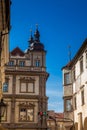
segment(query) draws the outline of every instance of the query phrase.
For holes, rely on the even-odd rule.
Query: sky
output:
[[[19,46],[21,50],[25,51],[28,47],[28,41],[30,36],[30,32],[31,28],[32,30],[33,35],[36,29],[36,24],[38,24],[38,29],[40,33],[40,39],[41,43],[43,43],[45,47],[45,50],[47,50],[46,60],[46,64],[47,70],[46,70],[50,75],[47,81],[46,88],[46,95],[49,97],[48,102],[48,108],[49,110],[53,110],[56,112],[63,112],[63,93],[62,76],[62,72],[61,68],[66,65],[69,61],[70,60],[69,53],[70,50],[71,54],[71,59],[72,59],[84,41],[87,37],[87,0],[12,0],[11,9],[11,20],[10,41],[10,51],[12,51],[15,47]]]

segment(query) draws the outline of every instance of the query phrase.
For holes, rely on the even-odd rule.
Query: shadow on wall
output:
[[[87,130],[87,116],[84,121],[84,130]]]

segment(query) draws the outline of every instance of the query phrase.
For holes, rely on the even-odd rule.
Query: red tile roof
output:
[[[64,114],[63,113],[59,113],[52,111],[48,111],[48,117],[50,117],[51,119],[51,117],[55,119],[63,119],[64,118]]]
[[[23,56],[24,56],[24,52],[18,47],[16,47],[12,52],[11,50],[11,55],[16,56],[16,55]]]

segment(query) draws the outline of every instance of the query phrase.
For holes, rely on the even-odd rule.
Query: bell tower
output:
[[[38,97],[39,95],[38,106],[38,124],[39,128],[43,130],[44,129],[46,129],[47,125],[46,125],[47,105],[47,101],[48,99],[46,95],[46,81],[49,75],[46,71],[46,51],[45,51],[43,43],[40,42],[40,34],[38,29],[38,25],[36,28],[35,34],[34,32],[34,36],[33,37],[31,32],[31,34],[29,42],[29,47],[28,52],[31,58],[31,64],[34,70],[36,70],[36,73],[38,73],[39,81],[39,88],[38,92],[39,90]]]

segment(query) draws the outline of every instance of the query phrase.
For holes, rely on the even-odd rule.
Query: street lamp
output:
[[[1,99],[0,104],[0,123],[1,121],[1,117],[3,117],[6,109],[6,105],[3,101],[3,99]]]

